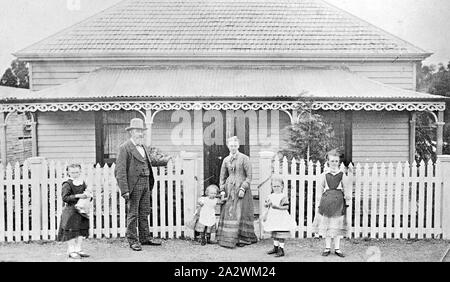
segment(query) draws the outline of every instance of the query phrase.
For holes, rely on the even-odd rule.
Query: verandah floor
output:
[[[326,258],[320,255],[325,242],[321,239],[293,239],[288,241],[286,245],[286,257],[278,258],[264,254],[272,247],[272,240],[263,240],[253,245],[232,250],[215,245],[200,246],[200,244],[191,240],[165,240],[161,247],[145,246],[141,252],[135,252],[130,250],[125,239],[120,239],[89,239],[84,242],[84,250],[92,256],[82,261],[102,262],[121,261],[127,262],[138,261],[160,262],[171,261],[179,262],[192,261],[206,262],[215,261],[239,261],[243,262],[254,261],[260,262],[275,261],[285,261],[300,262],[304,261],[327,262],[364,262],[376,258],[379,249],[380,258],[381,262],[435,262],[440,261],[450,246],[450,242],[442,240],[395,240],[377,239],[367,240],[359,239],[343,240],[341,248],[346,254],[346,258],[340,258],[333,254]],[[14,243],[0,243],[0,261],[40,261],[61,262],[68,261],[66,254],[66,243],[50,241],[50,242]]]

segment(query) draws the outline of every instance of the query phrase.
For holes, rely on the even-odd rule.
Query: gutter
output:
[[[295,102],[350,102],[378,103],[407,102],[445,102],[450,101],[450,97],[441,96],[443,98],[395,98],[391,99],[379,98],[358,98],[360,97],[340,99],[336,97],[322,97],[318,98],[308,97],[255,97],[251,96],[241,97],[233,97],[231,100],[230,97],[217,97],[213,96],[207,97],[200,97],[115,97],[111,98],[107,97],[79,98],[56,98],[38,99],[34,98],[26,99],[7,98],[0,99],[0,104],[15,104],[38,103],[66,103],[89,102],[94,102],[98,103],[107,102],[179,102],[179,103],[196,101],[200,103],[203,101],[215,101],[220,102],[224,101],[229,102],[274,102],[288,101]]]
[[[127,60],[139,60],[152,61],[165,60],[172,61],[176,60],[195,61],[209,60],[214,61],[226,60],[231,61],[300,61],[304,62],[311,61],[388,61],[392,62],[399,61],[422,61],[434,53],[419,53],[397,54],[339,54],[333,53],[311,54],[285,53],[281,54],[265,53],[242,54],[224,53],[205,53],[197,55],[193,53],[179,53],[175,54],[159,53],[150,54],[146,53],[117,53],[111,52],[95,54],[90,53],[80,54],[49,54],[27,53],[14,53],[13,55],[22,60],[29,61],[78,61]]]

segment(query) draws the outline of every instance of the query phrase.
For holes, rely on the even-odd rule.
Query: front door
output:
[[[223,160],[230,153],[226,145],[226,139],[232,136],[237,136],[239,130],[238,126],[245,126],[244,134],[244,138],[241,137],[240,144],[239,151],[250,157],[249,134],[249,122],[247,118],[244,124],[239,124],[238,119],[235,119],[227,122],[226,117],[227,115],[225,111],[220,111],[223,125],[221,137],[223,136],[221,142],[210,144],[204,141],[203,147],[204,149],[204,187],[212,184],[219,185],[220,171]],[[208,123],[203,122],[203,130],[212,123],[217,121],[212,121]],[[231,121],[234,124],[230,124]]]

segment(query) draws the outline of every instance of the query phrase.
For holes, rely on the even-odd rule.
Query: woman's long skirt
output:
[[[237,199],[230,199],[222,206],[221,213],[218,225],[217,236],[219,245],[230,248],[234,248],[238,244],[244,244],[249,245],[257,242],[257,238],[254,231],[254,214],[253,201],[251,193],[246,193],[243,199],[235,198]]]

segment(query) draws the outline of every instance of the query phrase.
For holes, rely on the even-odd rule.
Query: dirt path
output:
[[[334,262],[344,261],[353,262],[368,261],[417,262],[440,261],[450,245],[450,242],[441,240],[368,240],[343,240],[341,249],[347,254],[346,258],[340,258],[332,254],[328,258],[320,255],[324,242],[318,239],[300,239],[288,240],[286,248],[287,255],[281,259],[266,255],[265,252],[272,247],[270,240],[264,240],[248,247],[233,249],[228,249],[215,245],[201,246],[197,243],[190,240],[165,240],[161,247],[147,246],[140,252],[133,252],[129,248],[125,239],[91,239],[84,242],[84,250],[93,256],[82,261],[139,261],[162,262],[169,261],[180,262],[191,261],[198,262],[221,261],[236,261],[241,262],[255,261],[259,262],[280,261],[290,261],[299,262],[303,261]],[[0,243],[0,261],[42,261],[59,262],[70,261],[66,255],[66,244],[58,242],[37,242],[33,243]]]

